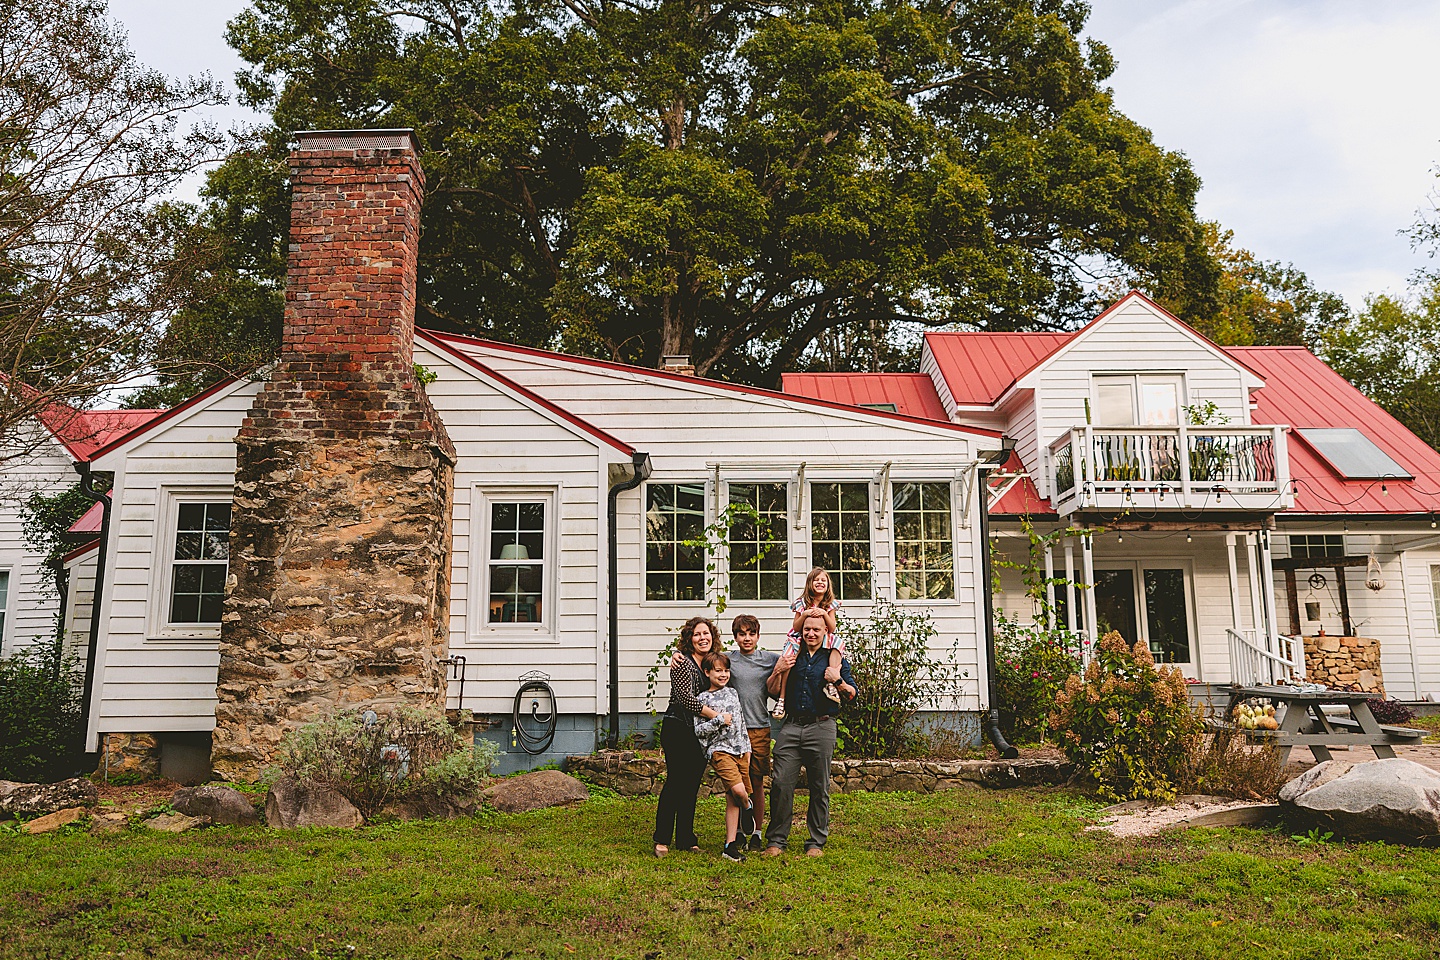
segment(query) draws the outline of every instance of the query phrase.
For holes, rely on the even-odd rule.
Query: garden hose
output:
[[[549,750],[555,736],[558,720],[557,699],[544,674],[526,674],[515,696],[512,714],[513,734],[520,747],[529,755],[539,755]],[[550,707],[547,715],[540,715],[540,699],[536,695],[530,700],[529,721],[543,730],[541,734],[534,734],[522,724],[522,710],[527,694],[548,696]]]

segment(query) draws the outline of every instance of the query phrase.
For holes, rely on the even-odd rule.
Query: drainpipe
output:
[[[632,454],[632,476],[611,486],[608,493],[607,512],[608,566],[609,696],[609,728],[608,746],[617,748],[620,711],[619,706],[618,604],[617,535],[617,503],[619,494],[638,487],[652,474],[652,466],[648,453],[637,452]]]
[[[82,735],[82,752],[88,752],[88,726],[92,704],[101,617],[101,609],[111,518],[111,499],[107,494],[94,490],[94,476],[89,462],[77,462],[74,466],[80,477],[81,493],[89,499],[101,504],[102,518],[96,565],[81,711],[86,726]]]
[[[984,721],[984,729],[1003,759],[1016,759],[1019,751],[1005,739],[1000,728],[1000,715],[997,702],[996,648],[994,627],[993,568],[988,516],[989,508],[989,472],[1004,463],[1010,456],[1015,441],[1005,438],[1008,443],[995,455],[980,454],[987,459],[978,467],[979,531],[982,546],[982,569],[984,580],[982,591],[987,667],[987,682],[990,706]]]

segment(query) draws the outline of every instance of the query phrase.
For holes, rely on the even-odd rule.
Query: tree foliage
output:
[[[219,138],[207,127],[181,131],[183,114],[194,107],[221,102],[219,90],[208,78],[173,81],[138,64],[99,0],[38,0],[25,4],[6,4],[0,23],[0,376],[0,436],[10,457],[40,435],[18,429],[48,403],[83,405],[101,391],[150,368],[156,332],[185,289],[186,266],[174,257],[173,233],[190,215],[160,201],[174,185],[218,152]]]
[[[1138,285],[1190,317],[1214,313],[1217,272],[1192,208],[1198,180],[1183,157],[1156,147],[1148,133],[1116,110],[1104,82],[1115,66],[1104,45],[1080,40],[1087,7],[1072,0],[757,2],[746,0],[526,0],[504,5],[472,0],[259,0],[230,24],[228,39],[252,68],[239,79],[243,98],[274,118],[262,145],[215,173],[201,232],[232,253],[217,272],[273,291],[287,133],[300,128],[413,125],[425,147],[427,194],[420,263],[422,321],[490,336],[652,365],[664,354],[690,354],[700,374],[771,384],[795,367],[881,368],[906,362],[922,327],[955,324],[992,329],[1062,328],[1090,315],[1100,280]],[[242,306],[249,332],[225,331],[223,343],[253,342],[279,318],[274,297]],[[171,339],[178,356],[192,352],[198,331],[227,324],[232,310],[201,316]],[[246,248],[266,256],[246,261],[233,238],[263,221],[273,232]]]

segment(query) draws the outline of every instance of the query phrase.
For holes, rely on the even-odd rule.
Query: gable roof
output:
[[[77,462],[91,459],[95,452],[123,434],[166,412],[160,409],[117,409],[81,410],[61,401],[48,398],[43,391],[0,373],[0,383],[13,383],[25,402],[35,404],[34,416]]]
[[[1296,483],[1295,505],[1288,513],[1347,513],[1398,514],[1428,513],[1440,507],[1440,454],[1304,347],[1231,347],[1228,351],[1263,373],[1267,385],[1252,395],[1257,405],[1254,420],[1258,423],[1284,424],[1296,428],[1354,427],[1414,475],[1414,479],[1344,479],[1295,429],[1288,433],[1289,470]]]
[[[897,414],[945,422],[949,419],[931,378],[924,374],[900,373],[784,373],[782,377],[782,389],[784,393],[855,406],[886,403],[895,404]]]
[[[672,383],[695,389],[735,394],[867,416],[893,422],[910,424],[988,438],[1001,437],[1000,431],[905,414],[870,409],[825,399],[792,394],[739,384],[545,350],[447,332],[423,331],[428,335],[444,342],[469,345],[550,361],[603,370],[608,370],[648,379]]]
[[[636,451],[633,447],[580,417],[526,388],[455,347],[434,332],[417,328],[415,332],[417,339],[435,347],[461,364],[491,380],[506,390],[512,392],[532,406],[539,408],[551,417],[560,419],[588,434],[628,456],[633,456]]]
[[[242,378],[230,375],[172,408],[156,413],[149,419],[112,436],[107,442],[91,451],[86,459],[93,462],[185,412],[204,403],[208,399],[242,382]]]
[[[1021,377],[1051,355],[1074,336],[1074,332],[990,333],[981,332],[926,332],[924,339],[957,406],[992,405]]]

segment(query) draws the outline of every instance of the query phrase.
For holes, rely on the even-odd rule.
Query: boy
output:
[[[764,815],[764,779],[770,772],[771,738],[771,720],[768,712],[766,683],[773,672],[779,657],[775,652],[758,649],[760,623],[755,616],[743,614],[733,619],[732,630],[736,649],[732,654],[730,683],[738,695],[751,747],[749,778],[754,814],[754,830],[747,839],[752,852],[762,849],[764,841],[760,831]]]
[[[695,730],[714,769],[726,787],[726,842],[721,854],[728,860],[743,863],[745,840],[739,837],[743,833],[747,838],[754,828],[754,817],[750,797],[749,766],[751,747],[738,694],[729,684],[731,676],[731,659],[722,652],[714,651],[704,657],[702,668],[708,682],[708,689],[698,695],[699,703],[718,712],[711,720],[695,719]]]

